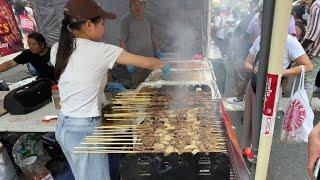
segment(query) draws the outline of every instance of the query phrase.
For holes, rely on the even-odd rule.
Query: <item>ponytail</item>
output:
[[[68,30],[70,30],[69,26],[71,22],[71,18],[67,15],[65,15],[64,20],[63,18],[62,25],[60,35],[56,57],[56,63],[54,71],[54,76],[56,81],[58,81],[59,80],[61,75],[64,71],[68,63],[69,58],[71,55],[74,49],[74,38],[73,34]]]
[[[69,60],[70,57],[76,47],[75,38],[73,34],[72,35],[72,30],[80,30],[82,25],[87,21],[76,21],[69,16],[65,14],[62,23],[59,42],[56,57],[56,62],[54,72],[54,77],[56,81],[59,81],[61,75],[64,71],[68,64]],[[99,22],[101,18],[100,17],[96,17],[89,20],[94,23],[98,23]]]

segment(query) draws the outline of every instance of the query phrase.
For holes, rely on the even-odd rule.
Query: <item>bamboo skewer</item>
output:
[[[138,127],[140,128],[136,127],[122,127],[120,128],[110,128],[112,129],[108,128],[110,129],[106,128],[96,129],[93,131],[105,131],[105,132],[109,131],[113,132],[111,131],[115,131],[117,132],[125,130],[130,131],[138,131],[143,130],[141,131],[146,130],[148,129],[144,127]]]
[[[160,102],[156,101],[148,102],[131,102],[127,101],[129,102],[112,102],[113,105],[118,105],[135,106],[150,106],[148,107],[153,106],[167,106],[172,105],[170,106],[174,106],[178,103],[172,102],[173,103],[169,102]],[[210,102],[201,102],[202,104],[207,105],[211,105]],[[196,102],[191,102],[193,103],[188,105],[194,105],[198,103]],[[179,104],[181,104],[180,102]]]
[[[153,95],[155,93],[149,92],[143,92],[131,91],[127,91],[125,92],[121,92],[116,95],[145,95],[145,94],[149,95]]]
[[[145,95],[141,96],[140,94],[140,96],[128,95],[126,96],[116,96],[110,99],[116,99],[114,100],[121,99],[151,99],[155,96],[151,95]]]
[[[115,110],[125,110],[123,111],[128,110],[150,110],[171,111],[176,112],[183,111],[187,111],[191,109],[186,110],[188,109],[181,108],[173,109],[169,108],[170,106],[168,105],[162,105],[164,106],[159,105],[160,107],[160,108],[156,106],[135,106],[132,105],[128,106],[113,106],[112,109]],[[174,105],[173,105],[172,106],[176,106]]]
[[[151,95],[155,96],[153,95],[162,96],[160,95],[164,96],[172,94],[172,92],[143,92],[131,91],[127,91],[125,92],[121,92],[116,95],[117,96],[124,96],[141,95],[148,95],[153,96]],[[191,95],[196,95],[199,93],[193,92],[186,92],[185,94],[186,96]],[[208,92],[201,92],[201,95],[204,96],[209,96],[212,94]]]
[[[123,124],[125,125],[114,125],[100,126],[95,128],[97,129],[112,128],[116,128],[131,127],[142,127],[146,125],[139,125],[131,124],[133,125],[127,124]]]
[[[139,112],[135,113],[124,113],[110,114],[104,114],[107,115],[113,116],[122,115],[145,115],[148,113],[142,112]]]
[[[111,98],[111,100],[116,101],[118,100],[123,101],[148,101],[152,100],[152,99],[151,95],[150,97],[132,97],[118,98]]]
[[[119,114],[115,115],[111,115],[111,117],[108,113],[107,116],[105,113],[104,117],[112,119],[122,119],[120,118],[126,119],[141,118],[139,117],[146,118],[150,117],[150,115],[146,114],[145,115],[141,114],[137,114],[135,115],[133,114],[129,115],[131,114],[123,115]]]
[[[112,109],[115,110],[129,110],[133,109],[138,110],[145,110],[151,108],[146,106],[145,107],[141,106],[140,107],[138,106],[113,106]]]
[[[104,150],[100,150],[98,151],[75,151],[72,153],[77,154],[128,154],[133,153],[131,154],[143,153],[139,151],[120,151]]]
[[[124,91],[126,92],[121,92],[116,95],[124,95],[131,94],[129,95],[134,94],[153,94],[156,92],[145,92],[131,91]]]
[[[133,121],[137,119],[135,119],[107,119],[107,121]]]
[[[144,127],[140,127],[136,126],[138,127],[99,127],[98,129],[98,127],[94,130],[112,130],[116,131],[123,130],[145,130],[148,128]]]
[[[123,142],[137,141],[141,141],[141,139],[133,139],[135,138],[129,139],[120,139],[122,138],[118,139],[113,139],[97,138],[85,138],[86,142],[120,142],[118,141]]]
[[[146,108],[131,106],[113,106],[112,109],[115,110],[127,110],[134,109],[139,110],[143,110]]]
[[[128,99],[124,99],[122,100],[119,99],[115,100],[111,100],[111,101],[113,104],[118,103],[123,103],[121,102],[126,103],[128,102],[133,103],[146,103],[155,102],[155,101],[150,100],[152,99],[134,99],[130,100]]]
[[[162,100],[156,99],[161,97],[159,97],[159,96],[155,98],[152,98],[152,96],[148,97],[132,97],[134,98],[130,97],[131,98],[127,97],[117,97],[110,99],[113,101],[148,101],[163,102],[174,102],[174,98],[166,99]],[[201,98],[201,100],[208,101],[210,101],[210,103],[212,99],[210,98]]]
[[[113,105],[121,105],[136,106],[150,106],[155,104],[150,103],[136,102],[112,102]],[[159,105],[161,104],[157,104],[155,105]]]
[[[133,113],[137,112],[141,112],[141,110],[137,109],[113,109],[113,112],[118,113],[125,112],[129,112]]]
[[[139,106],[135,105],[129,105],[131,106],[127,105],[123,105],[121,104],[118,106],[112,106],[112,109],[123,108],[139,108]],[[142,106],[142,105],[141,104],[141,106]],[[145,106],[146,106],[146,105],[145,104]]]
[[[80,146],[78,147],[73,148],[75,149],[134,149],[134,147],[132,146]]]
[[[94,130],[94,132],[115,132],[116,133],[120,131],[131,131],[140,132],[148,130],[146,129],[116,129],[118,130],[112,129],[102,129],[100,130]]]
[[[76,147],[73,149],[81,150],[85,149],[92,150],[97,150],[95,149],[100,150],[125,150],[123,149],[131,150],[135,148],[133,147],[97,147],[93,146],[91,147]]]
[[[116,95],[115,98],[118,99],[123,99],[132,97],[132,95]],[[151,94],[149,95],[145,95],[133,96],[136,98],[150,98],[151,100],[152,96]]]
[[[145,129],[139,128],[119,128],[117,129],[95,129],[94,132],[114,132],[129,131],[142,131],[140,132],[147,130],[145,127]]]
[[[76,147],[73,149],[78,150],[131,150],[135,148],[131,147]]]
[[[130,124],[121,124],[117,125],[110,125],[106,126],[107,127],[131,127],[140,126],[142,125]],[[101,127],[105,127],[105,126],[99,126]],[[97,126],[96,128],[98,128]]]
[[[146,129],[138,129],[126,128],[123,128],[119,129],[95,129],[94,132],[121,132],[126,131],[141,132],[148,130]]]
[[[119,117],[132,117],[141,116],[145,116],[149,114],[147,113],[119,113],[115,114],[104,114],[104,117],[108,118],[109,116],[109,118],[116,117],[114,118]]]
[[[140,137],[142,135],[124,135],[110,136],[106,136],[102,135],[104,136],[88,136],[85,138],[128,138],[132,137],[132,138],[136,137]]]
[[[127,101],[115,100],[117,101],[112,101],[112,104],[119,104],[124,103],[139,104],[144,104],[142,105],[156,103],[155,101],[151,102],[152,101]]]
[[[140,135],[143,133],[141,132],[127,132],[129,131],[121,132],[102,132],[98,131],[92,134],[95,135]]]
[[[129,143],[125,143],[111,142],[83,142],[80,144],[85,145],[142,145],[142,143],[133,142]]]

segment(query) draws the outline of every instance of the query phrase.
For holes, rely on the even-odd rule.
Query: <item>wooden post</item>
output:
[[[276,0],[272,33],[270,51],[268,71],[266,79],[266,89],[264,107],[262,121],[258,155],[256,171],[255,178],[257,180],[266,180],[272,141],[276,116],[277,104],[279,97],[280,88],[281,80],[281,75],[283,71],[283,63],[287,39],[288,29],[289,24],[292,5],[290,0]]]

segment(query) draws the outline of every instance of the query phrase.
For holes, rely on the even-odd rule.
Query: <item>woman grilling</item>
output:
[[[105,29],[105,19],[116,19],[115,15],[105,11],[93,0],[69,0],[65,7],[59,43],[56,43],[52,48],[51,56],[52,64],[55,65],[55,78],[58,82],[61,102],[61,110],[56,127],[56,138],[60,145],[66,157],[77,180],[87,180],[89,179],[102,180],[110,179],[109,167],[107,154],[73,154],[74,147],[79,146],[86,136],[94,131],[94,128],[101,125],[101,107],[100,98],[106,84],[108,70],[112,68],[115,63],[134,66],[152,70],[162,68],[164,75],[169,74],[170,68],[161,61],[155,58],[149,57],[145,57],[131,54],[118,47],[108,44],[102,42]]]

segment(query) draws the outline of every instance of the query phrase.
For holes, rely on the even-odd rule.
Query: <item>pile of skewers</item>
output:
[[[177,94],[166,92],[160,92],[157,88],[153,88],[140,92],[131,91],[120,93],[112,100],[112,111],[104,116],[108,122],[117,122],[117,124],[100,126],[96,128],[92,135],[86,137],[82,147],[76,147],[74,153],[164,153],[168,155],[172,153],[191,153],[195,154],[199,152],[226,152],[225,141],[222,130],[221,122],[217,119],[212,111],[212,103],[210,97],[210,93],[204,92],[186,92],[185,97],[176,99]]]

